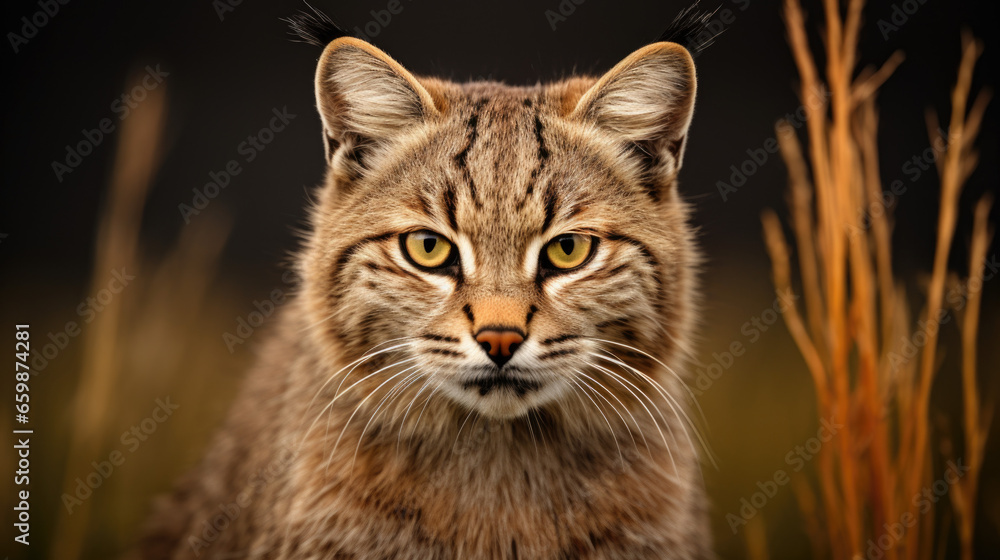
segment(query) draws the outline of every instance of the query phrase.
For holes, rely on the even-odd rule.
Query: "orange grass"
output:
[[[150,90],[147,99],[122,126],[110,187],[109,202],[100,220],[91,285],[91,292],[99,290],[107,283],[111,271],[123,267],[127,270],[136,270],[139,232],[142,209],[158,163],[165,112],[165,98],[163,88]],[[122,305],[109,305],[91,324],[84,337],[84,354],[75,401],[72,405],[73,424],[63,485],[64,489],[73,488],[75,479],[103,449],[108,411],[112,409],[112,396],[119,372],[117,360],[120,351],[118,334]],[[85,538],[89,508],[80,508],[72,518],[63,512],[58,518],[56,533],[59,537],[52,548],[52,558],[71,560],[78,558]],[[141,85],[137,78],[129,87]]]
[[[783,317],[814,382],[819,416],[844,424],[833,445],[820,450],[818,465],[819,498],[808,483],[795,485],[816,549],[836,559],[864,556],[872,543],[878,543],[888,525],[911,520],[913,525],[902,538],[891,538],[885,559],[929,558],[934,550],[935,524],[933,512],[921,513],[911,499],[934,481],[929,448],[928,404],[936,370],[940,321],[950,310],[943,307],[947,262],[954,235],[959,193],[978,161],[973,146],[988,98],[981,94],[967,112],[972,73],[982,45],[965,35],[947,140],[938,137],[937,119],[929,119],[932,145],[944,148],[938,160],[941,188],[938,236],[927,303],[915,332],[902,286],[892,275],[890,210],[883,207],[877,148],[876,91],[903,59],[897,52],[879,69],[855,73],[856,47],[864,0],[850,0],[843,15],[837,0],[824,0],[826,68],[822,76],[809,46],[800,0],[785,0],[785,14],[790,44],[801,79],[801,97],[807,113],[808,150],[805,154],[791,126],[779,122],[776,135],[789,170],[791,219],[797,253],[799,279],[805,302],[805,315],[794,305]],[[950,491],[964,558],[971,559],[976,489],[988,422],[980,409],[976,378],[976,341],[984,262],[990,236],[986,222],[990,203],[982,200],[976,210],[968,300],[962,326],[965,464],[971,469]],[[778,217],[769,210],[761,216],[777,292],[793,289],[794,280],[789,249]],[[904,342],[924,340],[919,357],[901,360],[900,351]]]
[[[963,389],[965,445],[965,459],[970,471],[950,494],[957,521],[963,560],[972,560],[974,556],[972,544],[978,482],[981,469],[991,412],[980,413],[976,376],[977,334],[987,248],[992,238],[992,232],[986,222],[992,203],[991,199],[982,199],[976,207],[971,252],[967,308],[962,326],[962,383]]]
[[[93,471],[91,462],[105,460],[111,450],[125,451],[125,461],[71,514],[59,503],[54,537],[48,552],[52,560],[72,560],[87,557],[117,557],[132,541],[155,493],[164,491],[178,472],[195,461],[203,443],[235,388],[236,376],[223,374],[240,370],[246,358],[229,354],[220,336],[240,309],[227,294],[210,293],[216,265],[230,228],[229,220],[205,216],[184,228],[174,248],[162,260],[146,257],[140,234],[143,208],[159,164],[166,111],[164,87],[150,90],[144,102],[123,122],[108,195],[99,223],[90,293],[106,287],[111,271],[123,267],[136,278],[86,327],[76,392],[69,413],[69,449],[60,491],[73,496],[78,479]],[[123,448],[118,439],[122,432],[149,415],[157,398],[167,398],[181,407],[135,452]]]

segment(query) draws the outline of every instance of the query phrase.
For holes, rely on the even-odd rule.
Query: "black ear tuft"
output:
[[[677,43],[683,46],[691,53],[692,57],[696,56],[713,43],[715,39],[723,31],[714,29],[710,24],[719,7],[709,11],[704,11],[699,9],[700,0],[696,0],[693,4],[679,13],[657,40]]]
[[[289,25],[289,31],[296,41],[307,43],[322,48],[338,38],[347,36],[350,34],[338,25],[323,12],[304,2],[310,11],[301,10],[296,14],[284,19]]]

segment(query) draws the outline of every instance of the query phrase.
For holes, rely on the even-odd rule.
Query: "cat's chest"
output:
[[[618,550],[634,547],[634,535],[656,529],[668,512],[641,497],[643,493],[635,484],[635,473],[612,470],[587,476],[527,464],[515,469],[509,464],[471,463],[434,470],[408,470],[393,467],[358,471],[327,486],[323,492],[312,492],[297,499],[298,506],[287,519],[286,534],[312,535],[311,541],[319,550],[334,551],[348,558],[603,558]],[[315,539],[317,524],[324,525],[321,542]]]

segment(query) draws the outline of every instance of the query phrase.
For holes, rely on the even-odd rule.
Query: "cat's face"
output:
[[[372,352],[385,351],[352,373],[371,390],[423,386],[489,418],[512,418],[565,399],[596,398],[589,388],[601,385],[610,391],[599,398],[629,399],[630,387],[614,377],[628,375],[627,383],[646,384],[614,362],[620,358],[637,368],[650,365],[642,352],[673,364],[689,338],[694,253],[684,207],[674,188],[694,99],[694,68],[686,50],[671,43],[657,43],[636,52],[599,80],[582,78],[521,89],[492,83],[461,85],[414,77],[371,45],[350,38],[332,42],[320,61],[317,90],[331,165],[327,184],[313,214],[315,229],[304,258],[305,291],[319,343],[336,349],[346,363]]]

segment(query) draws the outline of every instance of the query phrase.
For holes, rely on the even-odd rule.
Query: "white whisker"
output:
[[[626,405],[607,387],[602,383],[592,377],[581,371],[575,370],[575,372],[585,377],[591,381],[597,386],[604,389],[622,408],[629,416],[639,432],[648,452],[650,452],[649,446],[641,427]],[[618,414],[629,433],[637,452],[638,450],[636,442],[628,424],[614,405],[605,399],[605,400]]]
[[[625,348],[643,355],[653,360],[664,368],[675,377],[688,394],[698,411],[703,423],[707,425],[707,421],[694,393],[674,370],[663,362],[654,356],[633,346],[618,342],[596,338],[590,338],[596,341],[616,345]],[[613,356],[615,355],[609,351],[604,350]]]
[[[578,386],[571,384],[569,387],[574,395],[581,404],[582,407],[581,412],[586,409],[586,405],[583,399],[580,395],[581,391]],[[594,433],[594,429],[592,419],[590,415],[586,415],[589,430],[591,435],[595,434]]]
[[[600,365],[585,361],[585,363],[602,371],[610,375],[630,393],[631,393],[644,408],[658,430],[675,472],[675,475],[679,474],[677,468],[670,446],[667,441],[659,424],[653,416],[650,410],[639,396],[628,387],[626,383],[631,386],[651,404],[655,410],[670,434],[672,439],[676,442],[676,438],[668,421],[667,421],[659,407],[655,404],[650,396],[640,388],[624,377]],[[590,355],[600,357],[598,354],[590,353]]]
[[[433,374],[434,376],[440,368],[433,373],[428,375],[425,382],[411,400],[409,405],[408,405],[400,422],[400,427],[398,436],[396,449],[398,454],[401,441],[402,433],[404,429],[406,419],[413,405],[427,386],[431,383]]]
[[[395,349],[411,346],[410,341],[380,350],[371,354],[362,355],[362,358],[370,358]],[[335,392],[335,397],[340,394],[340,391],[345,381],[350,375],[360,364],[357,364],[348,371],[341,380]],[[383,344],[397,340],[411,339],[414,337],[405,337],[407,338],[394,339],[391,341],[387,341]]]
[[[389,368],[416,360],[417,358],[414,357],[399,361],[379,369],[367,375],[349,387],[348,388],[345,393],[358,384]],[[311,431],[322,415],[334,405],[334,403],[343,395],[339,391],[323,408],[318,414],[316,418],[307,430],[303,436],[303,441]]]
[[[469,413],[468,413],[460,426],[460,428],[456,435],[455,440],[452,446],[452,452],[453,452],[464,427],[468,420],[475,411],[475,408],[470,408]]]
[[[360,401],[344,425],[331,451],[329,460],[331,461],[336,452],[340,442],[350,423],[354,417],[364,404],[382,387],[393,379],[415,368],[420,367],[417,365],[412,365],[394,374],[385,380]],[[354,384],[362,382],[364,378]],[[353,471],[353,461],[352,463],[352,473]],[[414,358],[406,361],[412,361]],[[400,365],[398,363],[393,365]]]
[[[430,401],[437,392],[441,387],[439,383],[426,398],[423,406],[414,423],[410,433],[409,438],[412,438],[421,419]]]
[[[529,430],[529,433],[532,440],[535,451],[537,461],[539,458],[539,451],[538,447],[537,442],[534,435],[534,431],[531,424],[531,412],[530,409],[526,419],[525,417],[525,422]]]
[[[361,357],[346,365],[330,376],[327,379],[319,388],[304,411],[302,416],[305,416],[312,407],[316,400],[329,383],[338,375],[347,368],[351,367],[352,369],[359,366],[364,362],[379,354],[390,351],[397,348],[407,346],[407,344],[403,344],[384,349],[378,352],[371,354],[368,353],[380,346],[396,340],[402,340],[402,338],[397,338],[377,344],[364,353]],[[404,337],[408,339],[413,337]],[[308,434],[309,430],[305,433]]]
[[[614,438],[615,443],[621,462],[624,468],[625,464],[623,457],[618,441],[613,428],[609,420],[604,412],[583,388],[582,386],[578,384],[578,378],[569,377],[569,380],[580,387],[583,395],[587,397],[597,409],[605,420],[609,429],[609,430]]]
[[[370,426],[378,416],[381,409],[389,400],[394,395],[396,390],[404,383],[411,379],[418,379],[422,372],[419,368],[417,370],[409,374],[395,384],[380,401],[362,431],[358,439],[358,443],[352,461],[352,471],[365,434]]]
[[[694,443],[690,436],[684,421],[691,427],[709,459],[715,468],[719,468],[710,447],[681,405],[676,400],[662,385],[649,375],[639,370],[620,359],[612,353],[605,351],[614,358],[602,356],[597,357],[624,367],[629,371],[643,378],[663,396],[671,410],[678,419],[681,420],[680,425],[689,444],[694,448]]]

